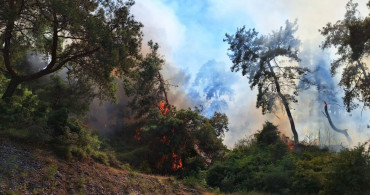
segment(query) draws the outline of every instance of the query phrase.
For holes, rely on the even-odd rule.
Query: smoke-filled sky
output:
[[[343,19],[347,0],[267,0],[261,1],[247,0],[137,0],[132,10],[133,15],[144,24],[144,42],[152,40],[160,44],[160,51],[166,60],[164,71],[165,77],[173,84],[179,86],[172,89],[171,102],[178,107],[186,108],[201,104],[205,105],[205,115],[210,116],[212,112],[216,110],[226,113],[229,118],[230,132],[226,134],[224,143],[231,148],[237,140],[249,135],[261,128],[264,121],[269,120],[278,125],[280,130],[287,135],[291,136],[288,119],[284,113],[277,113],[263,116],[260,110],[255,108],[256,96],[256,91],[252,91],[249,87],[247,78],[241,76],[240,72],[234,73],[230,71],[231,63],[227,55],[228,44],[223,41],[226,33],[235,35],[236,29],[244,25],[248,28],[254,28],[262,34],[267,34],[285,24],[286,20],[293,21],[297,18],[299,28],[296,35],[302,42],[300,56],[303,62],[299,65],[319,70],[314,79],[328,89],[328,93],[321,94],[313,87],[300,93],[299,102],[294,107],[293,113],[300,139],[317,136],[319,131],[323,135],[335,134],[331,130],[322,114],[322,100],[330,99],[333,114],[332,119],[343,129],[347,128],[354,141],[364,141],[370,138],[370,129],[366,127],[370,122],[370,115],[369,110],[364,110],[361,116],[361,108],[350,114],[346,113],[341,100],[341,91],[337,86],[338,78],[330,78],[329,67],[330,62],[335,57],[332,51],[322,51],[319,46],[323,39],[318,30],[322,28],[327,23]],[[360,13],[364,16],[369,14],[366,4],[368,0],[358,0]],[[347,144],[341,135],[332,135],[337,144]],[[320,139],[329,140],[325,136]]]

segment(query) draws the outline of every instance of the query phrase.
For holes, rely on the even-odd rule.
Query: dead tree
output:
[[[348,129],[338,129],[333,123],[328,112],[327,104],[324,100],[324,109],[325,111],[324,116],[327,118],[330,125],[333,130],[344,135],[345,135],[346,138],[349,144],[352,144],[352,140],[349,135],[348,133]]]

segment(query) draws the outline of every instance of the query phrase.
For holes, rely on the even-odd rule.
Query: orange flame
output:
[[[141,136],[142,130],[139,128],[135,130],[136,133],[134,137],[137,141],[140,141],[141,140]]]
[[[291,151],[295,150],[294,149],[294,142],[292,141],[290,141],[287,143],[286,144]]]
[[[160,140],[160,141],[162,144],[166,144],[169,145],[170,144],[170,140],[166,138],[168,137],[164,135]]]
[[[294,149],[294,142],[293,141],[289,139],[290,138],[283,135],[281,138],[282,142],[286,145],[287,145],[290,150],[293,151]]]
[[[181,157],[173,152],[172,151],[172,156],[174,160],[174,162],[172,166],[173,171],[174,170],[177,170],[181,168],[182,168],[183,164],[182,166],[182,162]]]
[[[158,105],[161,111],[161,112],[163,115],[167,115],[168,111],[169,111],[169,107],[167,103],[163,101],[160,101]]]

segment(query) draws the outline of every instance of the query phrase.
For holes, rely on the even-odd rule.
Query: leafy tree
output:
[[[216,112],[215,112],[213,116],[214,117],[211,117],[209,122],[210,122],[213,127],[215,128],[216,132],[216,136],[221,137],[223,137],[225,133],[229,131],[228,124],[228,119],[226,115],[227,114]]]
[[[146,117],[149,113],[151,109],[157,110],[161,109],[159,104],[162,102],[164,107],[169,107],[169,103],[167,97],[167,85],[160,72],[165,61],[160,57],[158,53],[159,45],[150,41],[148,45],[151,51],[137,64],[135,71],[131,74],[130,78],[124,78],[124,88],[127,95],[133,99],[130,102],[130,106],[132,110],[135,114],[136,118]]]
[[[272,123],[267,121],[263,126],[263,129],[256,134],[255,135],[257,143],[263,145],[267,145],[276,144],[276,143],[280,138],[279,133],[277,130],[277,126],[273,125]]]
[[[308,69],[297,66],[292,62],[299,62],[298,52],[299,40],[295,38],[293,34],[297,31],[297,23],[291,23],[287,21],[285,26],[267,36],[259,36],[257,32],[253,29],[246,30],[245,27],[238,29],[235,35],[226,35],[226,40],[230,46],[229,49],[231,52],[229,56],[233,63],[231,70],[236,72],[241,70],[243,76],[248,76],[251,89],[257,86],[258,90],[257,100],[256,104],[257,108],[262,108],[262,113],[272,112],[278,101],[281,102],[288,116],[293,134],[295,144],[298,144],[298,135],[290,109],[290,102],[297,103],[296,97],[298,94],[297,80],[308,71]],[[279,63],[279,60],[288,60],[290,63],[285,64]]]
[[[151,159],[149,159],[150,164],[155,165],[154,169],[161,173],[172,173],[184,167],[186,169],[182,172],[182,176],[190,174],[185,171],[192,172],[187,166],[194,167],[197,163],[199,166],[199,159],[202,159],[202,167],[222,158],[226,152],[226,148],[223,144],[221,138],[217,137],[216,132],[216,127],[211,124],[210,119],[203,116],[198,112],[190,109],[186,109],[176,110],[176,108],[172,108],[166,115],[159,111],[151,113],[145,121],[145,125],[142,129],[144,138],[143,143],[149,143],[150,149]],[[175,164],[180,165],[179,168],[174,167]],[[194,158],[198,160],[194,161]]]
[[[328,151],[325,152],[316,152],[318,153],[310,152],[305,152],[304,157],[305,158],[301,157],[301,159],[297,159],[295,163],[295,171],[291,188],[295,194],[318,194],[323,189],[325,178],[325,174],[329,169],[333,159],[330,155]],[[335,180],[337,178],[331,178]]]
[[[366,143],[356,147],[353,149],[345,149],[337,155],[333,157],[333,163],[326,175],[327,180],[323,181],[324,185],[323,194],[370,194],[370,186],[368,185],[370,181],[370,151]]]
[[[226,148],[222,143],[222,137],[225,131],[228,131],[228,120],[226,114],[216,113],[209,119],[201,115],[199,110],[185,109],[178,110],[169,103],[167,96],[168,84],[163,77],[160,71],[165,62],[158,53],[159,45],[150,41],[148,44],[150,51],[141,61],[137,63],[136,71],[132,73],[131,77],[124,79],[125,90],[127,95],[131,97],[130,106],[138,124],[134,136],[141,146],[145,146],[145,150],[137,151],[146,153],[147,157],[145,161],[149,162],[150,170],[160,173],[175,173],[187,176],[209,163],[221,158],[225,154]]]
[[[333,61],[331,65],[331,72],[334,76],[340,66],[344,66],[341,79],[339,84],[344,90],[345,94],[343,100],[348,112],[349,112],[359,106],[353,102],[356,99],[364,103],[364,107],[370,107],[370,80],[369,71],[364,61],[364,58],[369,55],[370,49],[370,16],[362,18],[358,16],[357,3],[353,3],[352,0],[347,3],[346,7],[347,11],[343,20],[340,20],[333,24],[329,23],[319,31],[325,36],[325,41],[323,42],[322,49],[326,49],[332,46],[336,47],[339,58]],[[370,0],[368,6],[370,9]]]
[[[1,98],[7,99],[13,95],[19,84],[35,80],[64,68],[68,69],[69,76],[87,83],[91,83],[95,85],[100,98],[113,99],[114,95],[113,75],[120,76],[127,74],[134,65],[136,60],[139,56],[139,51],[142,37],[141,30],[142,25],[136,21],[129,11],[134,2],[130,0],[125,3],[121,1],[79,0],[47,0],[43,1],[31,0],[0,0],[0,50],[1,54],[0,61],[1,74],[5,75],[10,80]],[[46,63],[45,67],[31,73],[27,73],[22,65],[27,55],[37,55],[43,58]]]
[[[288,155],[288,148],[279,138],[279,133],[276,126],[269,122],[266,122],[261,130],[254,135],[255,139],[250,145],[241,145],[235,148],[226,155],[225,159],[216,163],[208,170],[206,178],[207,184],[213,187],[219,187],[222,192],[235,192],[262,191],[277,193],[288,193],[292,181],[290,178],[294,173],[294,167]]]

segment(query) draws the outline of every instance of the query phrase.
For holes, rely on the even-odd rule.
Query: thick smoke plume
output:
[[[234,75],[230,71],[226,71],[227,65],[224,63],[214,61],[216,60],[211,60],[206,63],[202,65],[197,74],[193,82],[189,88],[188,96],[195,105],[199,105],[203,106],[203,111],[206,116],[210,117],[216,112],[225,112],[228,108],[228,102],[233,100],[234,96],[234,91],[231,86],[235,83]]]
[[[322,145],[335,145],[350,146],[357,145],[357,143],[367,141],[368,136],[360,136],[367,127],[368,120],[365,119],[370,117],[369,112],[365,112],[363,116],[360,115],[358,109],[351,112],[352,113],[347,113],[342,100],[343,92],[338,86],[339,78],[336,76],[333,77],[330,72],[330,56],[328,53],[318,50],[312,50],[311,47],[306,47],[301,54],[302,63],[310,68],[312,72],[304,77],[312,84],[308,86],[304,83],[300,83],[300,92],[299,101],[295,108],[295,114],[298,121],[298,127],[301,131],[301,138],[304,137],[310,136]],[[349,142],[342,134],[335,132],[329,123],[328,119],[324,111],[324,102],[327,102],[328,106],[328,112],[335,126],[339,127],[342,129],[348,129],[349,137],[353,139],[353,143]]]
[[[169,97],[170,103],[180,108],[187,108],[204,104],[204,114],[209,116],[213,111],[220,111],[228,114],[230,131],[226,134],[224,143],[232,147],[237,140],[258,130],[267,119],[278,125],[281,132],[290,137],[289,122],[285,113],[281,111],[267,115],[262,115],[260,110],[255,108],[256,92],[249,89],[247,79],[238,74],[231,73],[229,69],[231,65],[227,55],[227,47],[216,44],[207,45],[207,43],[220,42],[224,39],[224,33],[232,33],[237,28],[245,25],[249,28],[255,28],[262,34],[267,34],[283,25],[285,20],[297,18],[299,27],[297,33],[302,42],[300,57],[302,60],[299,65],[311,68],[312,74],[306,76],[316,85],[306,86],[302,84],[297,105],[293,105],[293,115],[301,139],[315,139],[326,145],[348,145],[345,138],[333,131],[324,115],[324,100],[328,103],[329,113],[334,123],[340,128],[347,129],[355,145],[360,141],[366,141],[370,136],[370,114],[368,109],[361,112],[361,108],[349,113],[345,111],[342,101],[342,91],[338,86],[338,77],[333,78],[330,74],[329,67],[334,54],[324,52],[318,47],[323,39],[318,30],[328,22],[334,22],[344,17],[346,0],[315,1],[291,0],[279,2],[270,0],[266,2],[254,1],[207,1],[210,5],[201,16],[206,16],[206,19],[218,25],[211,29],[218,32],[209,32],[208,26],[197,26],[197,22],[188,24],[180,15],[190,11],[176,12],[189,8],[182,7],[181,1],[167,4],[168,1],[137,0],[132,10],[135,17],[144,24],[144,45],[149,39],[159,43],[161,52],[164,56],[166,63],[163,72],[164,77],[171,84]],[[113,125],[115,120],[108,115],[112,110],[103,108],[107,111],[96,111],[102,121],[111,120]],[[360,7],[360,12],[367,15],[366,0],[357,1]],[[189,53],[193,56],[179,57],[180,53]],[[194,52],[179,51],[184,46]],[[215,59],[206,63],[206,59]],[[119,107],[115,104],[107,107]],[[106,122],[100,123],[105,127]],[[176,4],[180,8],[176,11]],[[218,78],[223,82],[218,82]],[[190,64],[194,62],[198,64]]]

